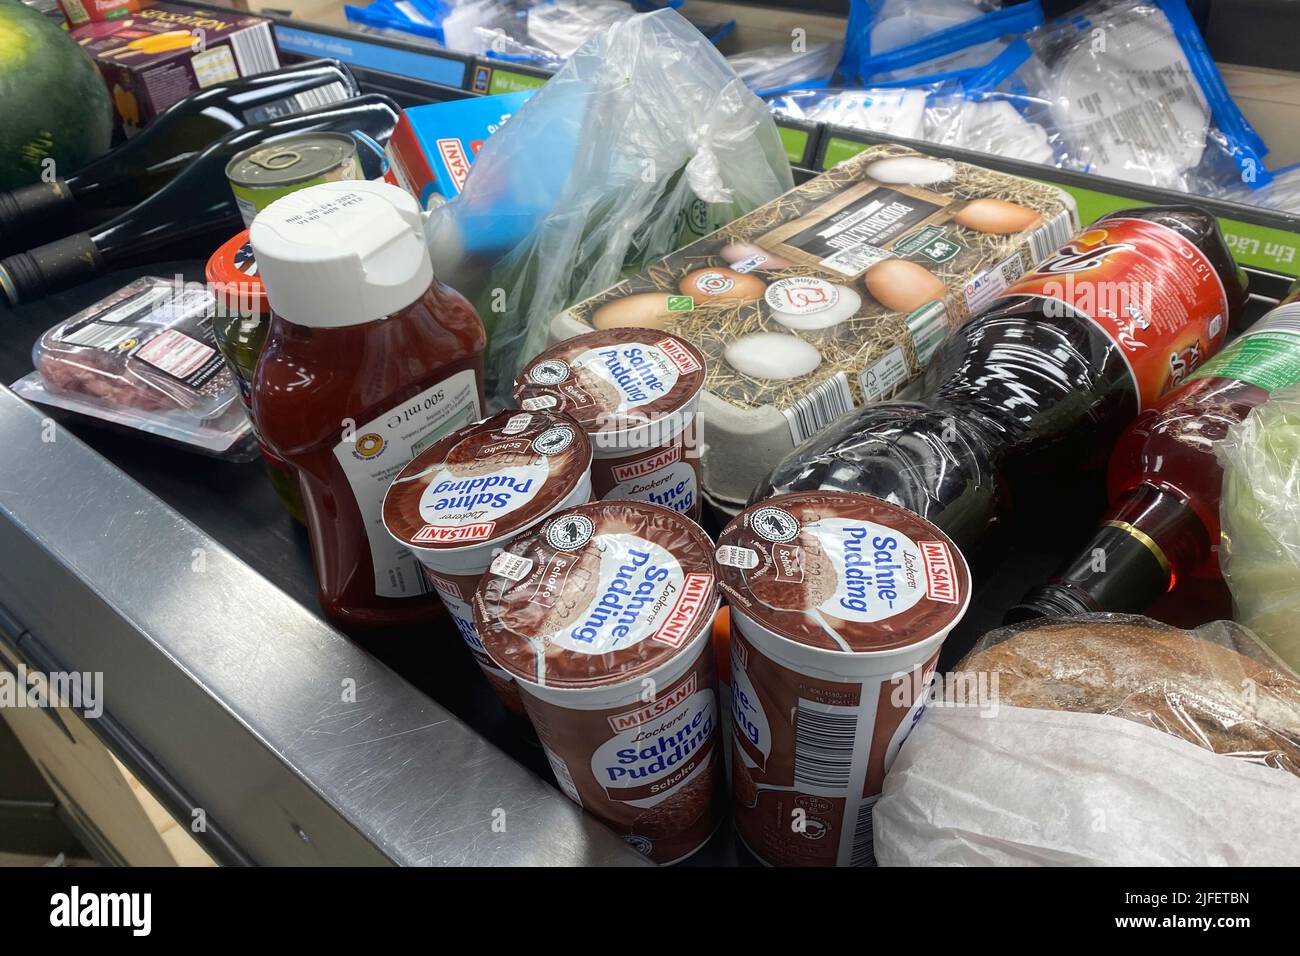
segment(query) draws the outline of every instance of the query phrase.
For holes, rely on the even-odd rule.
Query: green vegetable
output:
[[[1300,671],[1300,385],[1278,390],[1231,431],[1216,449],[1225,470],[1221,504],[1222,540],[1220,550],[1221,569],[1233,595],[1235,619],[1252,630],[1294,669]]]

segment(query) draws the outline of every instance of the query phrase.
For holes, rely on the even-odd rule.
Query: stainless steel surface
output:
[[[0,599],[19,631],[18,652],[77,671],[103,671],[106,725],[164,775],[169,805],[199,808],[234,851],[259,864],[637,865],[642,858],[542,781],[335,631],[107,461],[0,387]]]

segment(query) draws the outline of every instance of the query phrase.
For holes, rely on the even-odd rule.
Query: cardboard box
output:
[[[122,19],[84,25],[71,31],[73,38],[94,57],[108,85],[121,132],[129,137],[172,104],[197,91],[218,83],[279,68],[280,60],[270,20],[261,17],[229,11],[193,8],[159,2]]]
[[[474,158],[488,137],[506,123],[512,114],[522,106],[535,91],[526,90],[507,94],[469,98],[405,109],[386,150],[390,162],[386,180],[407,190],[427,209],[440,201],[450,199],[459,194]]]
[[[58,0],[58,5],[69,27],[76,27],[91,22],[100,22],[124,18],[130,16],[149,4],[149,0]]]

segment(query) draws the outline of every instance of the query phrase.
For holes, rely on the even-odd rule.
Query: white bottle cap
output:
[[[280,198],[258,213],[250,229],[251,245],[270,305],[276,314],[294,324],[316,328],[338,328],[378,320],[405,308],[422,296],[435,279],[424,240],[420,207],[404,189],[382,182],[344,181],[314,185]]]

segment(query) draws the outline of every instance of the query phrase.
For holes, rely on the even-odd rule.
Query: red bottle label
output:
[[[1113,341],[1127,364],[1141,410],[1151,406],[1163,395],[1179,385],[1226,341],[1229,300],[1221,278],[1204,253],[1193,243],[1170,228],[1146,219],[1108,219],[1084,230],[1005,291],[1003,296],[1030,295],[1052,300],[1046,306],[1090,320]]]

